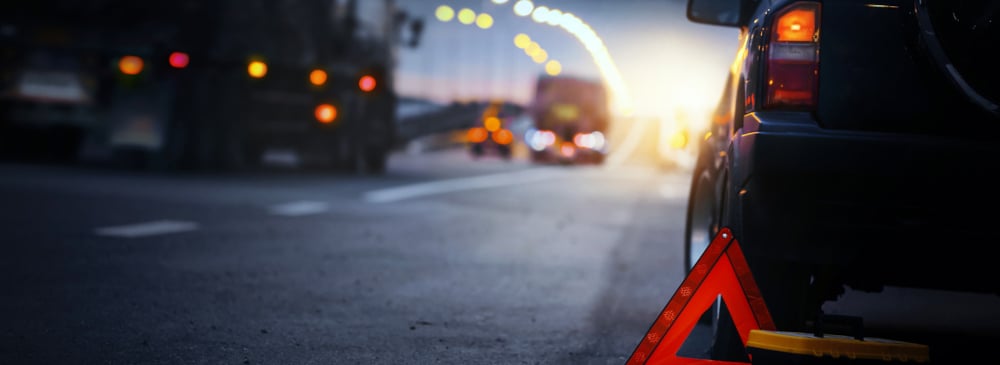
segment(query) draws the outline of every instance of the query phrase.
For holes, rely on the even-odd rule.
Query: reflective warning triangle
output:
[[[742,364],[746,363],[680,357],[676,354],[703,314],[720,294],[728,308],[742,343],[746,345],[750,330],[756,329],[775,330],[774,324],[738,243],[729,229],[723,228],[715,237],[651,326],[626,363],[627,365],[648,364]]]

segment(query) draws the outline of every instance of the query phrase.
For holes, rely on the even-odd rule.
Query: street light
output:
[[[519,0],[516,4],[515,2],[513,9],[516,15],[521,16],[527,16],[533,12],[534,8],[534,4],[529,0]]]
[[[445,5],[441,5],[435,10],[435,15],[438,20],[442,22],[448,22],[453,19],[455,14],[454,9],[449,6]]]

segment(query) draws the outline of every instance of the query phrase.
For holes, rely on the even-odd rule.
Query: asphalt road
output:
[[[521,161],[471,160],[465,152],[452,151],[394,155],[386,176],[358,176],[281,168],[247,173],[155,174],[85,167],[0,164],[0,269],[0,364],[468,364],[623,364],[683,277],[683,226],[689,172],[626,164],[609,167],[543,167]],[[950,353],[964,352],[970,342],[985,357],[1000,319],[1000,303],[994,295],[925,300],[936,293],[893,292],[874,299],[856,293],[829,310],[850,313],[875,313],[866,322],[943,324],[953,331],[927,339],[956,338],[953,333],[980,333],[951,345]],[[692,340],[694,348],[706,340],[707,330],[699,326]]]

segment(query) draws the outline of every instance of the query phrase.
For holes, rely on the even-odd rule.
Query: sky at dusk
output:
[[[514,36],[524,32],[563,65],[563,74],[601,79],[601,74],[589,52],[573,35],[561,28],[516,15],[513,10],[514,0],[498,5],[490,0],[397,0],[397,4],[410,14],[424,18],[426,24],[420,48],[402,50],[398,70],[397,89],[402,95],[419,97],[441,102],[457,100],[479,100],[499,98],[525,104],[532,98],[535,78],[544,72],[544,66],[536,63],[513,43]],[[681,109],[697,113],[715,104],[738,45],[738,29],[691,23],[685,18],[685,2],[673,0],[536,0],[534,4],[573,13],[592,27],[603,40],[633,101],[635,114],[639,116],[672,117]],[[478,13],[485,12],[493,15],[494,25],[486,30],[452,20],[444,24],[435,18],[434,11],[440,5],[448,5],[455,9],[468,8]]]

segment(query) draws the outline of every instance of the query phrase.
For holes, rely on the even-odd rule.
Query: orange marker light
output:
[[[362,91],[366,92],[370,92],[374,90],[376,86],[376,82],[375,78],[369,75],[364,75],[366,76],[361,77],[359,81],[359,87]]]
[[[326,124],[332,123],[336,119],[337,115],[337,109],[333,105],[329,104],[321,104],[316,107],[315,112],[315,116],[317,120],[321,123]]]
[[[189,63],[189,54],[182,52],[174,52],[169,55],[168,61],[170,65],[175,68],[181,69],[187,67]]]
[[[142,58],[132,55],[128,55],[121,58],[119,62],[119,68],[122,73],[128,75],[136,75],[140,73],[143,69],[144,64]]]
[[[479,127],[475,127],[469,129],[467,133],[467,141],[471,143],[480,143],[484,142],[488,138],[489,134],[485,128]]]
[[[310,82],[314,85],[319,86],[324,85],[327,80],[327,74],[324,70],[316,69],[310,73],[309,78]]]
[[[262,78],[266,75],[267,71],[267,67],[266,63],[259,61],[253,61],[249,63],[247,70],[249,75],[254,78]]]
[[[789,11],[781,16],[777,21],[776,27],[777,41],[782,42],[812,42],[816,28],[817,13],[818,9],[811,7],[805,7]]]
[[[513,135],[511,131],[504,129],[494,132],[492,138],[494,142],[500,145],[507,145],[513,143]]]

